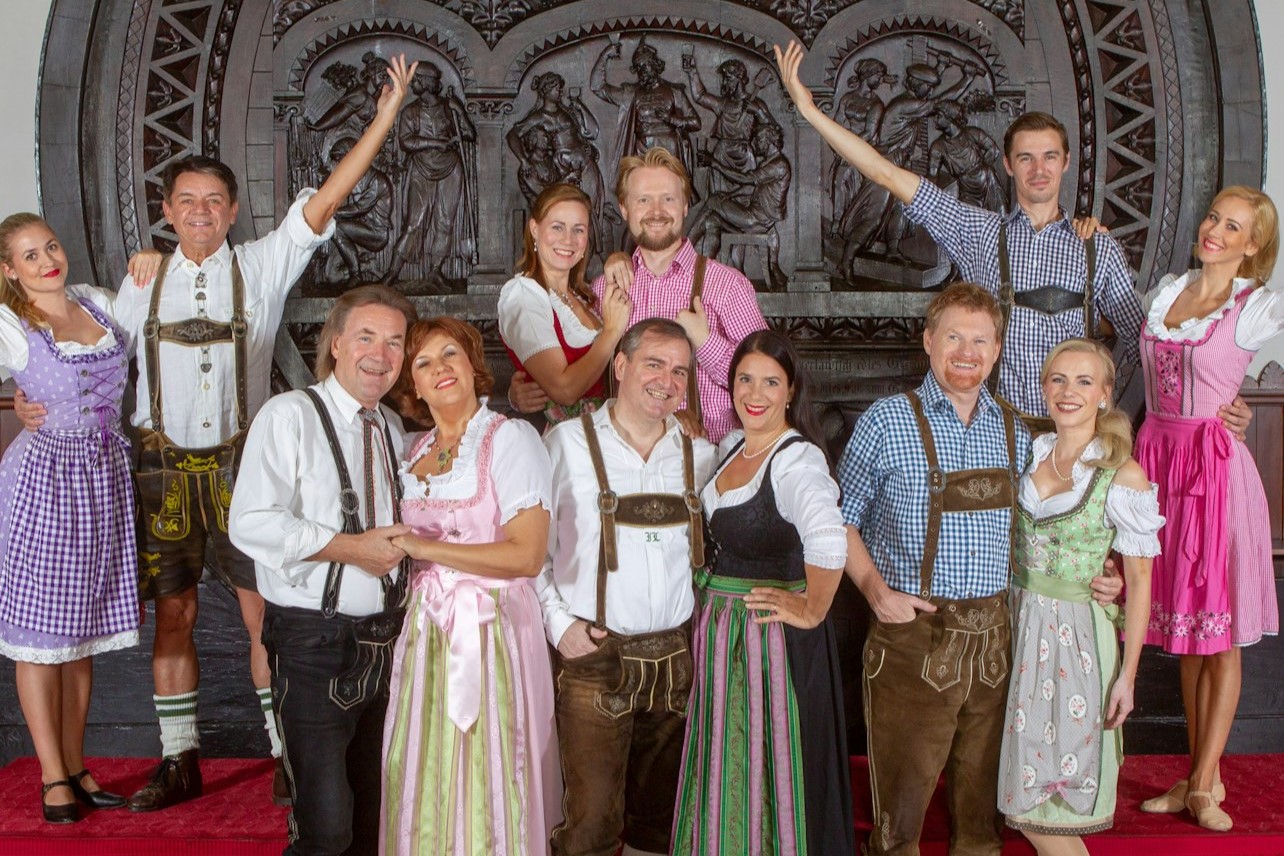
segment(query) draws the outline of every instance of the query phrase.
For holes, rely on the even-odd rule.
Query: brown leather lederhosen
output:
[[[947,792],[952,823],[951,852],[966,854],[997,853],[1001,845],[995,797],[1008,672],[1010,636],[1006,589],[984,597],[949,599],[931,596],[931,586],[944,515],[1011,508],[1015,498],[1016,454],[1015,417],[1010,408],[1002,408],[1009,465],[947,472],[941,468],[932,432],[916,392],[906,395],[920,434],[928,466],[928,522],[918,595],[936,606],[936,612],[918,612],[913,620],[902,624],[873,621],[864,652],[863,685],[874,818],[868,851],[875,854],[916,852],[923,819],[942,768],[953,781]]]
[[[249,421],[247,396],[248,330],[245,309],[245,286],[235,254],[231,263],[233,312],[230,322],[219,322],[201,316],[163,324],[159,318],[160,298],[171,256],[163,257],[151,297],[143,334],[146,373],[149,387],[151,428],[139,428],[138,500],[146,537],[157,542],[181,542],[192,534],[194,514],[203,515],[206,529],[218,533],[220,542],[226,535],[231,495]],[[233,345],[237,432],[216,446],[197,448],[178,447],[165,433],[160,348],[161,341],[190,348],[229,343]],[[229,580],[239,586],[252,587],[252,580],[243,579],[243,574]],[[141,566],[154,561],[145,556]],[[205,498],[202,508],[193,508]]]
[[[1084,315],[1084,337],[1096,338],[1099,330],[1104,338],[1114,332],[1108,320],[1100,319],[1096,310],[1095,277],[1097,253],[1094,236],[1084,241],[1086,276],[1082,293],[1052,285],[1017,292],[1014,288],[1007,239],[1007,221],[1001,225],[998,237],[998,258],[1000,270],[999,302],[1003,321],[1002,346],[1006,343],[1013,306],[1020,306],[1051,315],[1082,308]],[[1016,411],[1033,435],[1053,432],[1054,428],[1050,418],[1027,414],[1018,410],[1005,400],[999,399],[1003,405]],[[997,395],[999,370],[995,368],[990,379],[990,390]]]
[[[694,457],[691,439],[685,434],[681,435],[683,458],[684,490],[682,494],[650,493],[619,495],[610,488],[604,461],[591,414],[581,413],[581,420],[599,489],[597,501],[600,515],[600,529],[596,603],[594,623],[599,628],[606,630],[605,605],[608,574],[619,570],[616,531],[618,525],[651,529],[689,525],[689,555],[692,568],[704,567],[704,552],[702,510],[694,479]]]

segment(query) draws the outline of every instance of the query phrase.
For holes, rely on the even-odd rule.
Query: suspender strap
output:
[[[924,412],[920,398],[915,391],[908,391],[906,395],[919,430],[928,466],[928,476],[927,483],[929,494],[928,520],[925,539],[924,552],[920,567],[920,597],[925,600],[930,597],[932,576],[939,545],[939,539],[944,507],[944,493],[946,485],[946,475],[940,466],[932,432]]]
[[[688,376],[687,393],[687,409],[693,413],[697,423],[703,425],[703,415],[697,380],[697,369],[693,355],[693,364]],[[690,308],[694,313],[696,299],[702,298],[703,286],[707,263],[707,258],[702,255],[697,255],[694,265]]]
[[[619,506],[618,495],[610,489],[600,445],[590,412],[582,412],[580,416],[599,489],[597,501],[600,515],[599,553],[596,586],[595,626],[606,629],[605,612],[605,603],[607,572],[618,570],[618,558],[616,538],[615,515]]]
[[[159,307],[163,286],[172,254],[167,254],[161,260],[149,305],[149,313],[143,328],[146,369],[150,394],[150,411],[153,431],[164,434],[159,345],[161,338],[173,340],[167,333],[171,330],[189,323],[161,324],[159,318]],[[248,428],[247,381],[247,324],[245,312],[245,289],[237,257],[233,252],[231,269],[233,292],[233,313],[229,325],[234,351],[234,376],[238,433]],[[210,327],[220,327],[224,325],[211,323]]]
[[[1006,353],[1006,342],[1014,301],[1014,289],[1012,280],[1010,260],[1007,243],[1007,223],[1005,219],[1000,225],[998,240],[998,257],[1000,277],[999,292],[999,303],[1002,319],[1002,330],[999,340],[1002,355]],[[986,381],[992,393],[997,393],[1000,370],[996,365]]]
[[[1095,243],[1095,235],[1089,237],[1085,243],[1086,278],[1084,290],[1084,299],[1083,303],[1085,338],[1096,339],[1095,302],[1095,274],[1097,250]]]
[[[341,488],[338,500],[343,520],[342,529],[343,534],[360,534],[366,530],[360,519],[361,496],[354,490],[333,422],[323,400],[313,388],[304,388],[305,392],[311,401],[318,415],[330,448],[339,478]],[[339,594],[345,565],[331,561],[322,598],[321,611],[326,618],[333,617],[337,612]],[[389,575],[380,576],[385,610],[399,607],[404,598],[408,575],[408,562],[403,560],[397,582],[392,582]],[[392,474],[396,472],[395,462],[392,457],[392,438],[386,422],[384,426],[385,451]],[[400,522],[401,486],[394,476],[393,521]]]
[[[1013,408],[999,404],[1003,418],[1007,450],[1009,461],[1009,470],[1012,487],[1012,501],[1009,526],[1009,578],[1015,571],[1015,557],[1016,547],[1017,517],[1019,505],[1018,492],[1019,469],[1021,465],[1016,458],[1015,412]]]
[[[702,508],[694,480],[694,459],[692,441],[684,432],[681,436],[682,445],[684,489],[683,498],[690,516],[689,526],[690,562],[693,568],[702,568],[705,563],[705,557]]]

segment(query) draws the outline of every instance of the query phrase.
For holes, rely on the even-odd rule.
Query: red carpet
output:
[[[0,770],[0,856],[181,856],[278,856],[284,846],[286,810],[272,806],[270,799],[272,763],[266,760],[203,759],[204,797],[164,812],[133,814],[125,810],[90,812],[82,822],[58,827],[40,820],[38,766],[33,758],[23,758]],[[1186,815],[1144,815],[1135,809],[1142,799],[1160,793],[1185,773],[1184,758],[1174,756],[1134,756],[1123,767],[1115,829],[1086,839],[1093,856],[1212,856],[1262,856],[1284,854],[1284,820],[1280,787],[1284,780],[1284,755],[1228,756],[1222,767],[1229,795],[1223,806],[1235,820],[1235,828],[1225,835],[1202,830]],[[105,788],[126,795],[142,785],[155,762],[151,759],[96,759],[89,764]],[[948,822],[943,792],[939,790],[927,817],[922,846],[924,856],[947,854]],[[868,780],[864,757],[851,759],[859,838],[870,830]],[[1014,832],[1004,845],[1004,854],[1030,854],[1034,851]]]

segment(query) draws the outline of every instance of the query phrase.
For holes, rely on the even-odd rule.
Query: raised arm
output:
[[[353,188],[370,167],[392,128],[398,111],[405,98],[409,83],[417,67],[417,62],[407,67],[404,54],[390,61],[388,72],[390,82],[384,86],[379,98],[374,119],[352,149],[336,166],[317,192],[304,204],[303,213],[310,228],[317,234],[322,233]]]
[[[817,107],[810,91],[800,80],[798,72],[804,55],[801,47],[792,40],[784,51],[774,45],[774,52],[784,85],[799,112],[818,132],[835,153],[851,164],[865,177],[886,189],[901,202],[909,203],[919,185],[921,176],[897,166],[883,156],[870,144],[829,117]]]

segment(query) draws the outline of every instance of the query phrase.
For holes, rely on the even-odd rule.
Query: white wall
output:
[[[7,165],[0,173],[0,217],[16,211],[38,209],[35,168],[35,107],[40,54],[51,0],[24,0],[5,4],[4,26],[0,31],[0,81],[7,81],[0,89],[0,163]],[[1266,50],[1263,57],[1268,100],[1268,166],[1265,190],[1284,208],[1284,51]],[[1256,4],[1262,43],[1269,46],[1284,43],[1284,1],[1265,0]],[[1284,364],[1284,341],[1278,340],[1261,353],[1249,371],[1255,374],[1258,368],[1271,358]]]

